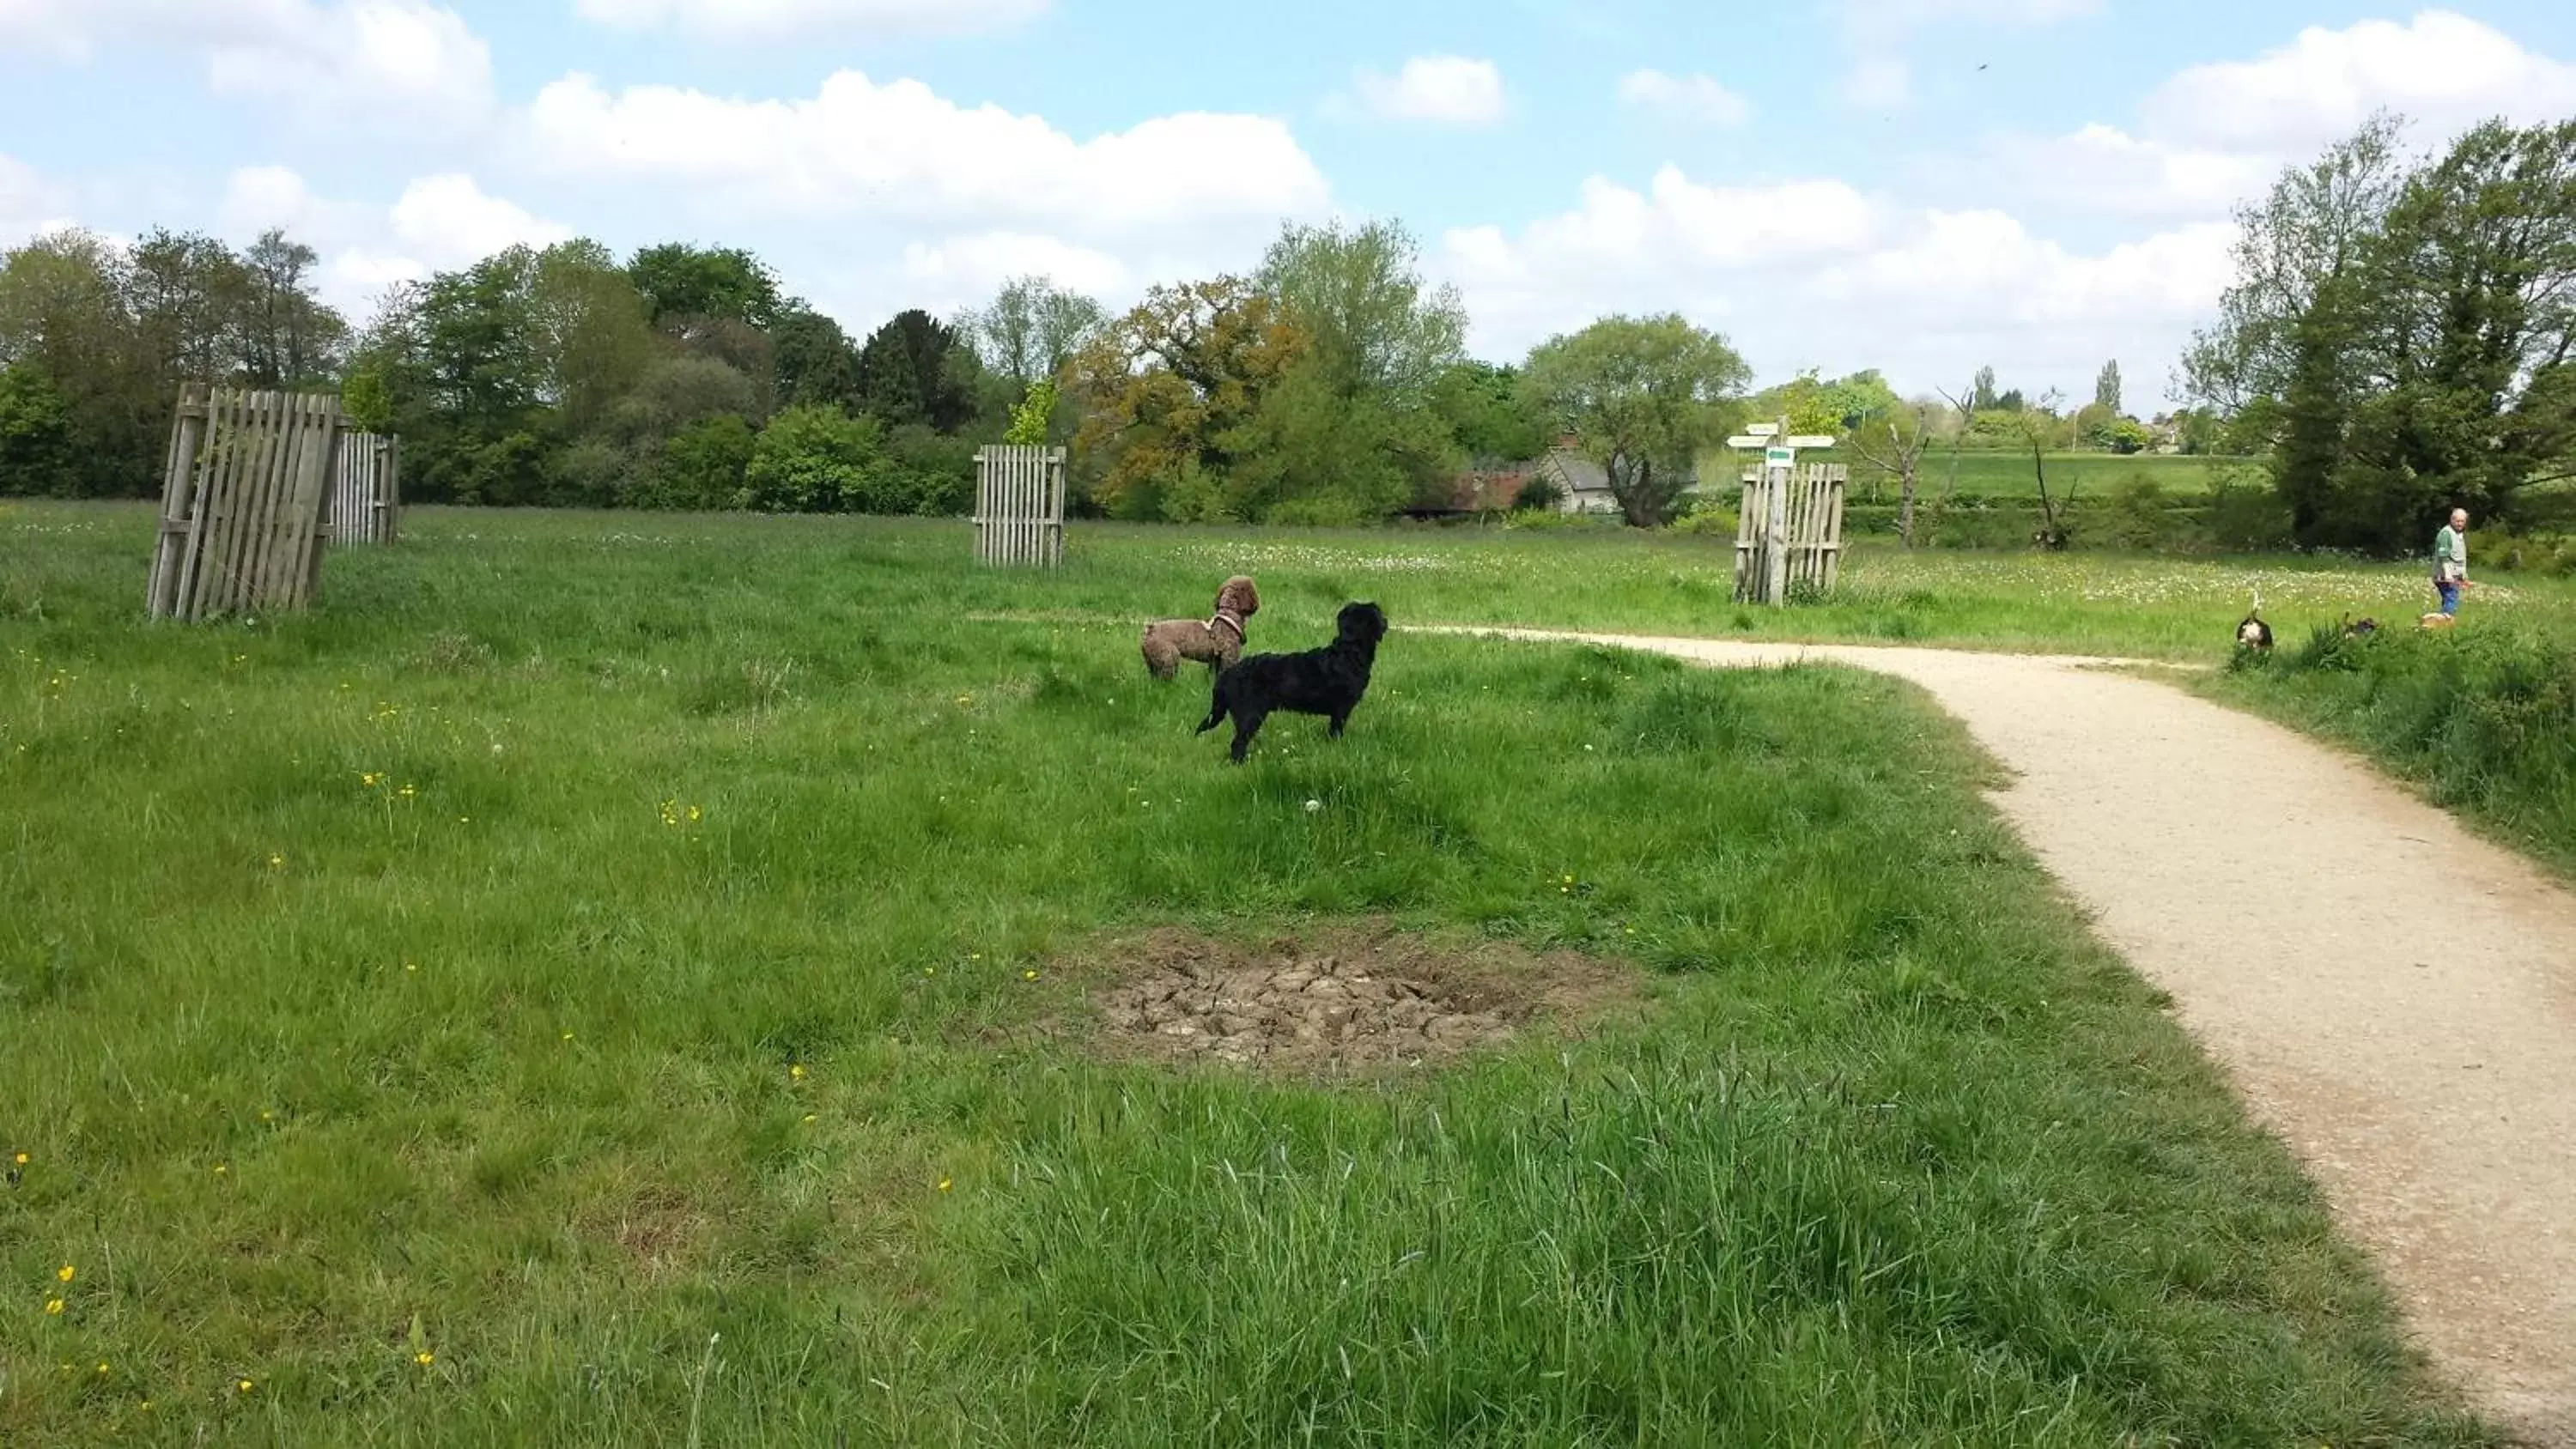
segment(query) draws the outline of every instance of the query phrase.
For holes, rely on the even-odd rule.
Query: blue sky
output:
[[[155,223],[242,238],[282,224],[318,247],[332,299],[359,315],[386,286],[512,243],[592,234],[621,250],[674,237],[755,247],[804,295],[860,330],[905,305],[954,312],[1019,272],[1045,272],[1122,303],[1153,282],[1250,266],[1284,218],[1396,216],[1422,238],[1425,270],[1462,291],[1477,352],[1504,360],[1608,310],[1679,310],[1730,335],[1765,378],[1878,365],[1907,390],[1959,385],[1982,362],[2029,391],[2087,392],[2101,359],[2121,359],[2134,406],[2158,403],[2176,350],[2225,285],[2229,207],[2384,104],[2414,116],[2426,146],[2491,113],[2532,121],[2576,116],[2576,5],[2535,0],[2417,9],[2244,0],[1839,0],[1780,6],[1553,0],[1320,1],[1234,13],[1162,0],[0,0],[0,246],[66,223],[127,237]]]

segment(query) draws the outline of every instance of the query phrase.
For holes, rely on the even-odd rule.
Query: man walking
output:
[[[2456,617],[2462,590],[2468,581],[2467,532],[2469,516],[2466,510],[2454,508],[2448,523],[2437,535],[2434,560],[2434,582],[2440,597],[2442,615]]]

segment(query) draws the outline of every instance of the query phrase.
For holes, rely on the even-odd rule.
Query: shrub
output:
[[[890,473],[876,423],[827,406],[806,405],[787,409],[775,417],[754,444],[734,506],[765,512],[815,512],[845,509],[895,511],[869,505],[883,503],[891,496]]]
[[[969,513],[974,500],[977,446],[969,439],[937,433],[927,426],[915,424],[897,428],[886,438],[885,449],[889,464],[878,490],[871,498],[845,505],[858,512],[952,516]]]
[[[2239,676],[2258,699],[2309,725],[2358,744],[2400,773],[2428,785],[2437,801],[2462,808],[2567,864],[2576,865],[2576,643],[2476,620],[2450,633],[2387,629],[2367,639],[2346,637],[2339,628],[2320,629],[2307,643]]]
[[[0,494],[71,496],[79,492],[70,404],[48,375],[28,362],[0,369]]]
[[[712,510],[731,506],[744,488],[746,473],[758,443],[748,422],[734,414],[719,414],[690,425],[665,443],[645,499],[648,506],[687,510]]]

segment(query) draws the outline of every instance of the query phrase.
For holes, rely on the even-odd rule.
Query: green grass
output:
[[[2140,477],[2154,481],[2171,497],[2195,497],[2209,492],[2219,480],[2262,467],[2258,458],[2052,451],[2044,455],[2053,495],[2073,486],[2080,497],[2105,502],[2119,485]],[[1955,487],[1959,499],[2016,499],[2036,497],[2033,468],[2028,452],[1997,450],[1963,451],[1954,458],[1946,449],[1936,448],[1924,455],[1918,475],[1926,502]],[[1892,477],[1846,448],[1802,452],[1801,460],[1848,463],[1852,468],[1853,498],[1895,500],[1896,484]],[[1721,473],[1734,455],[1722,452],[1709,455]]]
[[[1232,559],[1264,579],[1263,646],[1315,640],[1352,593],[1408,618],[1724,627],[1718,555],[1574,540],[1085,533],[1061,578],[972,574],[961,529],[851,522],[424,513],[401,548],[333,556],[315,615],[190,629],[139,625],[147,512],[23,507],[0,515],[1,1149],[30,1159],[0,1200],[0,1442],[728,1444],[2485,1444],[2401,1350],[2389,1304],[2280,1146],[2253,1129],[2153,995],[2095,943],[1977,796],[1991,771],[1923,700],[1890,681],[1827,668],[1724,675],[1605,652],[1398,635],[1347,741],[1283,718],[1240,771],[1190,733],[1201,685],[1148,686],[1131,621],[1197,609]],[[1025,974],[1110,931],[1170,922],[1257,936],[1375,915],[1453,942],[1497,938],[1635,959],[1654,982],[1644,1016],[1408,1082],[1322,1086],[1104,1064],[1023,1026],[1071,1008],[1084,982]],[[1811,626],[1853,628],[1890,606],[2012,637],[2003,597],[1797,612]],[[2068,610],[2083,639],[2166,637],[2107,606]]]
[[[2576,635],[2523,622],[2498,625],[2481,619],[2487,590],[2472,591],[2464,623],[2451,633],[2422,633],[2403,627],[2362,640],[2323,630],[2301,640],[2285,636],[2269,658],[2248,657],[2210,684],[2214,695],[2358,747],[2395,773],[2425,788],[2432,798],[2568,875],[2576,875]]]

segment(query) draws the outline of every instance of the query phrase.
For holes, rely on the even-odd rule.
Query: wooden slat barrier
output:
[[[337,450],[331,499],[326,519],[331,542],[343,545],[390,544],[397,538],[400,502],[400,459],[398,439],[350,430],[343,433]]]
[[[1791,468],[1749,471],[1743,479],[1744,491],[1736,543],[1735,598],[1742,602],[1782,606],[1803,587],[1828,592],[1838,586],[1848,465],[1808,463]]]
[[[994,446],[979,450],[977,502],[974,518],[977,562],[983,565],[1057,567],[1063,559],[1067,456],[1065,449],[1022,446]]]
[[[297,609],[309,602],[318,573],[325,503],[333,476],[335,446],[341,432],[340,404],[336,396],[218,390],[192,383],[183,389],[166,466],[161,523],[147,597],[151,616],[189,621],[231,614]]]

